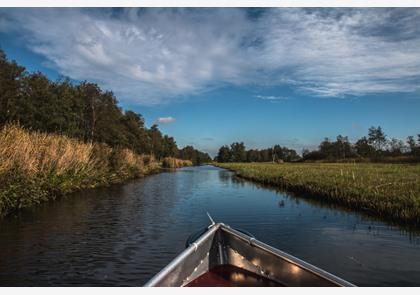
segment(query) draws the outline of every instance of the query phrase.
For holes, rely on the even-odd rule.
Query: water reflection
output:
[[[208,166],[187,168],[160,174],[126,184],[81,192],[57,201],[41,205],[34,209],[23,211],[0,222],[0,286],[68,286],[73,285],[126,286],[140,286],[163,267],[181,251],[189,234],[209,224],[205,212],[209,211],[215,219],[250,232],[263,241],[290,253],[359,285],[418,285],[420,274],[420,240],[418,232],[391,226],[375,219],[320,202],[316,200],[282,192],[235,177],[232,172]]]
[[[339,204],[322,201],[322,197],[316,196],[309,194],[292,192],[277,188],[270,185],[251,182],[232,174],[232,172],[224,171],[220,175],[220,181],[241,187],[250,187],[258,189],[270,190],[270,191],[282,196],[284,198],[278,202],[278,207],[280,208],[284,207],[284,199],[289,199],[289,201],[294,202],[299,206],[300,200],[304,200],[306,204],[311,204],[317,207],[332,209],[338,212],[356,214],[365,222],[373,221],[384,222],[389,229],[394,229],[398,231],[403,235],[407,236],[412,243],[419,243],[420,229],[417,227],[410,225],[401,224],[392,220],[386,220],[386,223],[380,218],[369,214],[369,212],[361,212],[357,210],[348,208]],[[369,226],[369,231],[371,228],[375,226]]]

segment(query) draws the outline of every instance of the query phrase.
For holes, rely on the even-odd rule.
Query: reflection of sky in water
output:
[[[368,217],[349,212],[312,200],[298,198],[233,177],[231,172],[212,167],[183,168],[175,173],[163,173],[123,185],[82,192],[68,198],[42,205],[0,222],[0,285],[141,285],[164,266],[182,250],[188,235],[209,223],[205,211],[210,212],[214,219],[253,233],[260,240],[309,262],[359,285],[419,285],[420,271],[420,239],[418,234],[387,225]]]

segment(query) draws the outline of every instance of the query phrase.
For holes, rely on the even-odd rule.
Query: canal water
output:
[[[260,240],[339,276],[357,285],[366,286],[420,286],[420,237],[418,233],[390,225],[371,218],[296,196],[260,186],[238,178],[231,172],[210,166],[203,166],[180,169],[147,177],[127,184],[85,191],[23,211],[0,221],[0,286],[141,286],[185,248],[185,242],[189,235],[209,224],[206,212],[210,212],[215,220],[252,233]]]

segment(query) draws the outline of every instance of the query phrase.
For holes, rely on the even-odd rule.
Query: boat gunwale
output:
[[[213,224],[209,226],[207,231],[195,242],[191,244],[188,248],[185,249],[160,271],[147,282],[143,287],[152,287],[178,266],[183,260],[196,251],[198,247],[199,247],[221,227],[220,223],[216,224]]]
[[[214,235],[219,229],[223,230],[249,244],[252,246],[257,247],[290,263],[336,285],[336,287],[342,286],[347,287],[357,287],[353,284],[324,270],[317,267],[294,256],[287,253],[262,242],[257,239],[240,232],[223,223],[216,223],[209,226],[207,231],[188,247],[177,256],[167,265],[147,282],[143,287],[150,287],[155,286],[180,264],[190,255],[197,251],[198,247],[205,243],[207,239]]]
[[[234,235],[253,246],[257,246],[265,251],[299,267],[335,284],[348,287],[355,287],[357,286],[322,269],[315,266],[292,255],[271,246],[255,238],[246,235],[236,230],[225,224],[221,223],[221,228],[226,231]]]

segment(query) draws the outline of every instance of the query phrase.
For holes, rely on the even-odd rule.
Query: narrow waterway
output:
[[[209,166],[182,168],[174,172],[162,173],[121,185],[81,192],[8,217],[0,221],[0,286],[141,286],[184,249],[185,240],[193,232],[209,224],[206,211],[216,220],[253,233],[260,240],[328,271],[358,285],[391,286],[420,286],[420,237],[418,233],[397,227],[354,213],[257,185],[237,178],[232,172]]]

